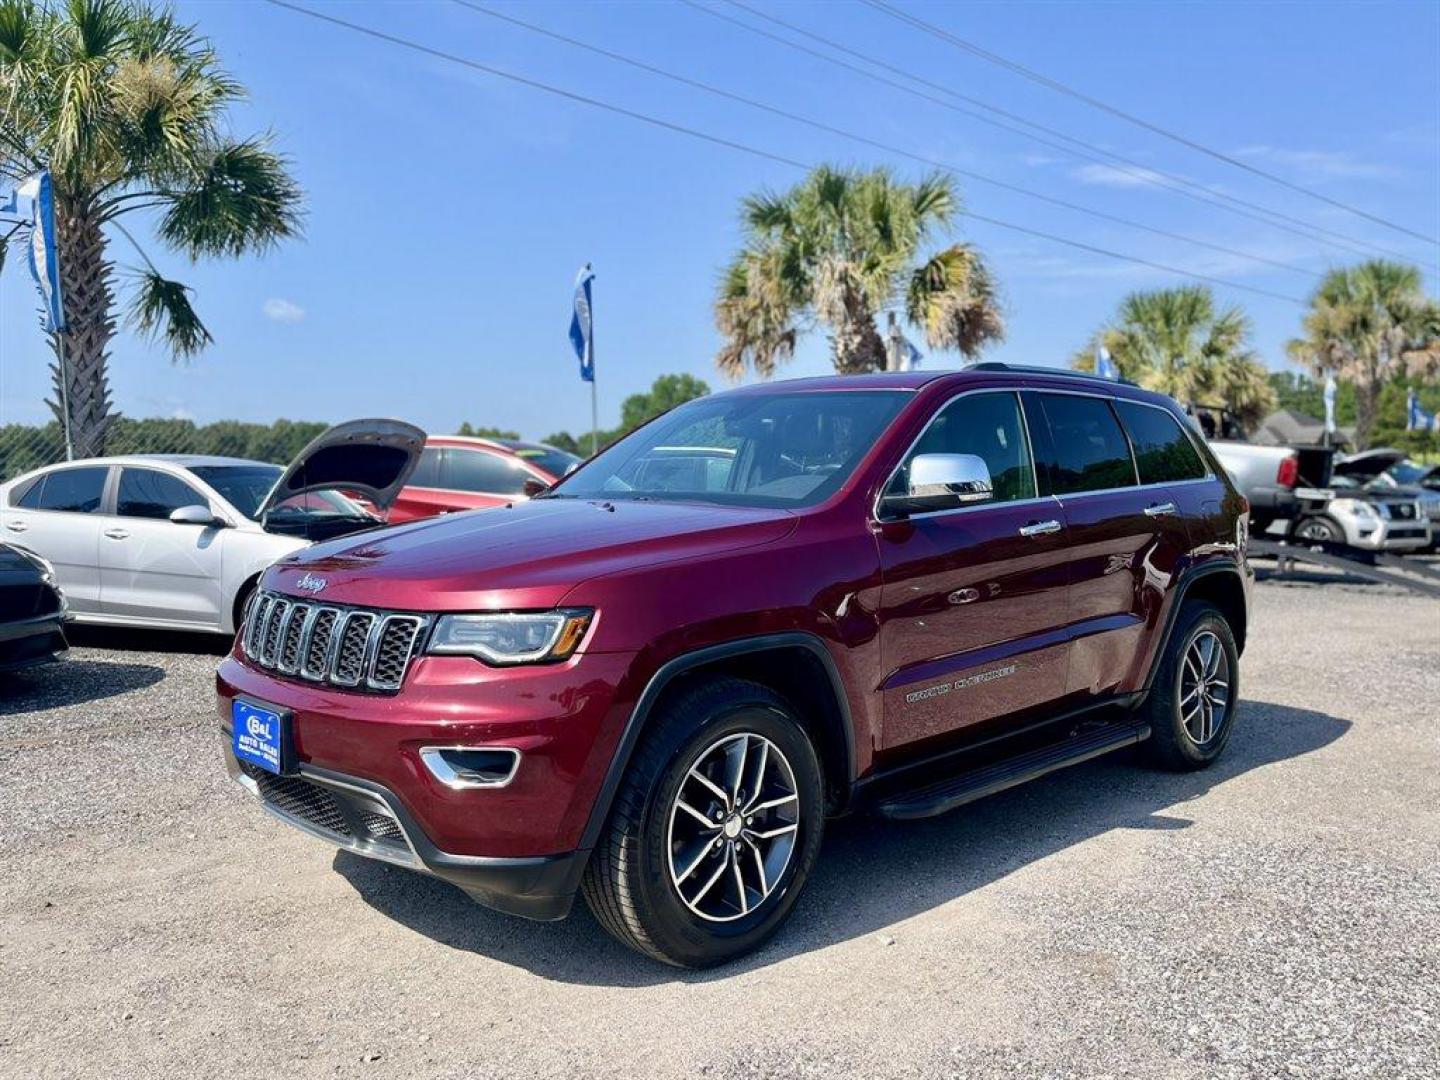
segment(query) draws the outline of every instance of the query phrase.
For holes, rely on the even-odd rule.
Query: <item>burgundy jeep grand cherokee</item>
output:
[[[1231,734],[1251,575],[1246,559],[1247,506],[1167,397],[1061,371],[982,364],[963,371],[832,378],[753,386],[687,403],[625,438],[536,499],[345,538],[296,553],[269,569],[217,682],[230,772],[275,815],[344,849],[445,878],[485,905],[537,919],[563,918],[579,890],[603,925],[632,948],[677,965],[707,966],[755,949],[786,919],[813,867],[827,816],[861,809],[896,819],[927,816],[1116,748],[1141,743],[1161,766],[1193,770],[1216,760]]]

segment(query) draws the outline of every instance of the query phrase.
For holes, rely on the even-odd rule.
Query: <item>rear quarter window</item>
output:
[[[1158,408],[1124,400],[1116,402],[1116,408],[1132,444],[1141,484],[1169,483],[1204,478],[1207,470],[1193,442],[1170,412]]]

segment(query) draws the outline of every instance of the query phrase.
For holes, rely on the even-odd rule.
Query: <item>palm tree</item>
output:
[[[1103,343],[1123,376],[1187,404],[1222,403],[1249,427],[1274,408],[1276,400],[1264,368],[1249,345],[1252,323],[1240,307],[1217,309],[1212,292],[1205,286],[1185,286],[1175,288],[1133,293],[1123,300],[1115,318],[1100,330],[1074,358],[1073,367],[1094,371],[1096,350]]]
[[[1383,260],[1373,260],[1329,272],[1311,296],[1310,309],[1303,321],[1304,336],[1290,341],[1286,349],[1293,362],[1309,367],[1316,376],[1334,375],[1355,384],[1357,412],[1356,447],[1368,448],[1384,383],[1406,367],[1420,375],[1440,368],[1440,303],[1424,295],[1421,273],[1415,266]]]
[[[52,176],[66,331],[51,338],[56,352],[53,411],[68,425],[77,455],[100,453],[112,418],[107,351],[116,328],[115,268],[107,248],[116,231],[134,245],[144,266],[127,274],[133,295],[128,318],[137,331],[163,339],[176,360],[193,355],[213,339],[191,306],[188,287],[163,275],[119,219],[140,210],[155,218],[161,242],[193,259],[261,251],[299,231],[300,191],[264,137],[234,140],[225,125],[226,107],[244,94],[241,86],[222,68],[209,42],[166,10],[139,0],[67,0],[63,5],[30,0],[0,0],[0,182],[12,183],[46,168]]]
[[[948,224],[960,206],[955,183],[947,174],[935,174],[914,185],[900,183],[884,168],[865,172],[822,166],[789,192],[753,194],[741,203],[746,242],[724,274],[715,306],[716,323],[725,340],[716,361],[723,374],[738,379],[748,369],[765,379],[793,354],[799,335],[819,322],[828,329],[836,372],[847,374],[886,369],[886,347],[876,320],[882,309],[903,302],[907,320],[922,330],[931,349],[953,349],[970,358],[1004,335],[994,280],[977,249],[956,243],[919,262],[919,250],[935,230]]]

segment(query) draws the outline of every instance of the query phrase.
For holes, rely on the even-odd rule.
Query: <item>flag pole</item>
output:
[[[74,452],[69,401],[68,372],[63,334],[57,331],[55,337],[60,387],[60,401],[66,460],[70,461],[74,460]]]
[[[591,386],[592,410],[592,457],[598,453],[598,407],[596,382],[593,376],[593,367],[592,370]]]

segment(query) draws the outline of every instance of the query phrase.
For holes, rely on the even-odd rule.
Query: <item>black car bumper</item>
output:
[[[272,814],[288,824],[347,851],[421,872],[454,884],[479,903],[502,912],[542,921],[562,920],[569,913],[590,852],[581,851],[533,857],[494,857],[454,855],[437,849],[393,793],[377,783],[301,763],[292,774],[277,776],[237,760],[231,749],[231,734],[226,730],[224,744],[225,762],[230,775]]]
[[[62,612],[48,614],[0,623],[0,672],[15,670],[60,659],[68,649],[63,627],[66,617]]]
[[[1294,490],[1276,486],[1261,486],[1253,489],[1248,493],[1252,515],[1274,520],[1288,520],[1298,517],[1303,505]]]

